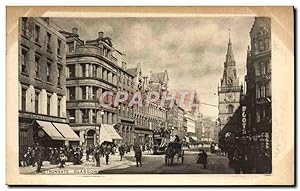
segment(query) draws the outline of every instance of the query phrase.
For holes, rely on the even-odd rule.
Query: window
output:
[[[57,76],[57,86],[60,87],[61,87],[61,78],[62,66],[60,65],[58,65]]]
[[[262,109],[261,118],[261,122],[262,120],[263,122],[266,117],[266,112],[264,106]]]
[[[69,122],[71,123],[75,123],[75,110],[73,109],[69,109],[68,112]]]
[[[234,107],[234,106],[230,104],[231,105],[228,105],[227,109],[228,107],[228,113],[233,113]]]
[[[38,92],[35,92],[35,113],[39,114],[38,113],[39,103],[38,96]]]
[[[61,55],[61,48],[62,50],[61,44],[62,44],[60,39],[58,39],[57,42],[57,55]]]
[[[267,97],[271,97],[271,83],[268,83],[266,86],[266,95]]]
[[[259,42],[259,52],[262,52],[264,50],[263,41],[261,39]]]
[[[73,42],[68,44],[69,52],[72,52],[70,53],[74,52],[74,43]]]
[[[110,50],[106,48],[104,48],[103,52],[104,50],[104,56],[108,58],[109,56],[109,54]]]
[[[51,60],[47,60],[47,65],[46,72],[47,78],[47,82],[51,82],[51,69],[52,61]]]
[[[261,120],[260,112],[257,111],[256,114],[256,122],[260,122]]]
[[[40,79],[41,75],[40,77],[40,62],[41,56],[39,55],[35,55],[35,74],[36,78]]]
[[[265,51],[268,51],[270,47],[270,43],[269,38],[265,38],[264,42],[265,40]]]
[[[97,89],[96,87],[91,87],[92,89],[92,100],[96,100],[97,98],[96,94],[97,92],[96,93]]]
[[[57,116],[60,117],[60,103],[61,99],[59,98],[58,97],[57,104]]]
[[[68,77],[73,78],[75,77],[75,66],[73,63],[72,65],[68,65],[68,69],[69,73],[68,72]]]
[[[21,98],[21,109],[22,111],[26,111],[26,90],[27,89],[23,88],[22,89],[21,95],[22,93]]]
[[[27,17],[22,17],[22,25],[21,23],[22,27],[21,25],[22,31],[22,35],[26,36],[27,24],[27,19],[28,21]]]
[[[40,27],[37,25],[35,25],[34,30],[34,41],[35,43],[39,43],[40,41]]]
[[[69,92],[69,100],[75,100],[75,87],[70,87],[68,88]]]
[[[83,86],[81,87],[82,91],[82,98],[83,100],[87,100],[87,93],[86,88],[88,87],[84,86]]]
[[[96,123],[97,115],[96,110],[94,109],[92,109],[92,123]]]
[[[91,70],[92,68],[91,75],[92,73],[92,77],[97,77],[97,66],[94,64],[93,63]]]
[[[83,116],[82,122],[84,123],[88,123],[88,109],[84,109],[80,110],[82,111],[82,118]]]
[[[256,76],[260,76],[261,75],[260,64],[261,63],[256,63],[255,66],[255,72]]]
[[[28,50],[22,49],[21,52],[21,72],[26,74],[28,73],[27,69],[28,63]]]
[[[47,32],[46,41],[46,49],[49,51],[51,51],[51,34]]]
[[[261,89],[260,97],[262,97],[263,98],[267,96],[265,96],[266,94],[266,89],[264,85],[262,85],[260,91]]]
[[[260,98],[261,96],[260,86],[256,86],[256,98]]]
[[[265,75],[266,73],[266,66],[265,62],[262,62],[261,65],[261,75]]]
[[[87,67],[86,66],[88,65],[84,64],[81,64],[82,70],[82,77],[88,77],[87,72]]]
[[[50,95],[47,95],[47,115],[50,115],[50,97],[51,99]]]

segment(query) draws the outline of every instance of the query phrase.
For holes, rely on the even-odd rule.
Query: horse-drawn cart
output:
[[[173,164],[173,163],[175,156],[178,162],[180,158],[181,159],[181,163],[183,164],[184,158],[184,150],[182,148],[182,144],[178,142],[170,142],[167,147],[166,149],[165,156],[165,164],[168,165],[172,166]]]

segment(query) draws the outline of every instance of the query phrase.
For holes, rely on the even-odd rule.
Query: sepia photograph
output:
[[[197,175],[210,174],[226,176],[242,177],[246,175],[268,177],[274,176],[274,157],[278,157],[278,150],[283,148],[272,145],[279,138],[272,122],[276,113],[272,100],[272,90],[277,85],[273,83],[273,68],[277,76],[278,64],[274,66],[274,46],[277,51],[281,48],[273,45],[273,21],[270,15],[217,15],[127,16],[76,16],[50,15],[24,15],[17,18],[15,39],[17,48],[14,58],[17,62],[15,73],[17,81],[14,88],[18,97],[14,111],[17,111],[15,137],[7,137],[17,143],[14,155],[17,160],[14,164],[18,174],[33,177],[50,177],[60,175],[72,176],[97,177],[116,175]],[[292,126],[283,128],[293,130]],[[7,149],[7,155],[12,153]]]

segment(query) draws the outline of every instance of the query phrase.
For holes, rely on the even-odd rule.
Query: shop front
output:
[[[79,137],[66,122],[67,121],[63,118],[52,117],[44,115],[37,115],[32,113],[24,112],[20,112],[19,115],[19,156],[21,157],[24,155],[28,148],[33,146],[37,143],[44,147],[61,147],[65,145],[69,145],[72,141],[73,142],[79,143]]]
[[[135,132],[134,141],[135,144],[143,145],[147,144],[151,143],[149,144],[153,143],[153,131],[151,130],[139,128],[135,128]]]

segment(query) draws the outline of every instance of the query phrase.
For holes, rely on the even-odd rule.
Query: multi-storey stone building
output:
[[[266,17],[256,17],[250,32],[251,45],[248,49],[247,58],[247,73],[246,77],[247,91],[246,105],[247,115],[247,131],[252,137],[253,143],[258,149],[254,163],[255,165],[255,171],[263,173],[271,173],[271,155],[272,147],[271,149],[272,131],[272,105],[271,82],[271,19]]]
[[[123,139],[123,142],[127,144],[134,144],[135,136],[135,128],[134,111],[133,107],[129,106],[130,100],[137,89],[137,85],[134,80],[135,80],[135,76],[127,70],[126,55],[118,51],[114,52],[118,61],[118,73],[117,71],[118,80],[117,87],[119,92],[126,92],[128,96],[128,97],[127,101],[118,104],[118,119],[117,123],[119,124],[115,127]]]
[[[20,156],[23,156],[26,147],[31,146],[37,142],[45,146],[49,146],[58,147],[69,143],[69,141],[78,141],[78,137],[67,124],[66,116],[66,79],[65,75],[66,65],[66,40],[64,36],[58,32],[58,30],[49,18],[33,18],[21,17],[19,24],[19,112],[19,130]]]
[[[105,96],[102,103],[98,100],[104,92],[116,92],[118,88],[118,80],[117,76],[120,68],[118,66],[118,60],[113,52],[116,51],[113,47],[112,40],[108,37],[104,37],[103,32],[99,32],[96,39],[84,41],[79,38],[78,29],[73,27],[72,32],[59,31],[66,37],[67,45],[67,80],[66,84],[67,88],[67,111],[71,127],[80,135],[80,144],[85,145],[95,145],[99,140],[100,128],[102,124],[116,124],[118,120],[117,113],[118,113],[117,108],[113,107],[112,102],[114,95],[109,94]]]

